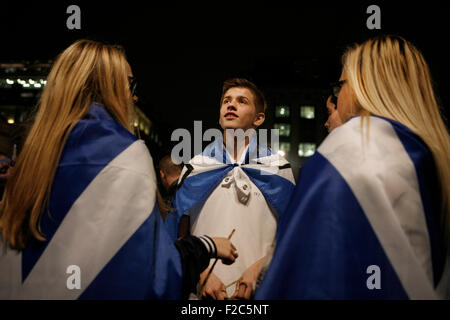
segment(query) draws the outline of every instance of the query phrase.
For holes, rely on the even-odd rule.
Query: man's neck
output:
[[[246,149],[250,142],[251,137],[247,136],[245,136],[244,141],[238,141],[237,137],[233,135],[229,136],[228,138],[229,146],[227,143],[227,135],[228,137],[226,130],[224,130],[223,137],[223,142],[225,147],[229,154],[233,157],[234,161],[238,161],[238,159],[242,156],[242,152]]]

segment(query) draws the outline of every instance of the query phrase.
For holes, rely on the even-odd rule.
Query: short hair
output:
[[[225,81],[222,88],[222,93],[220,103],[222,103],[225,94],[229,89],[237,87],[246,88],[250,90],[254,96],[254,100],[256,111],[265,113],[267,107],[267,103],[263,93],[254,83],[246,79],[242,78],[233,78]]]
[[[164,173],[172,176],[173,175],[178,175],[182,172],[183,165],[178,165],[173,162],[171,156],[169,155],[165,155],[159,162],[159,169],[163,171]]]

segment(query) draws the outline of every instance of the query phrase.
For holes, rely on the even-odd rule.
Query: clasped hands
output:
[[[253,293],[253,288],[261,267],[262,263],[264,259],[262,258],[256,262],[245,271],[239,279],[226,286],[224,284],[214,273],[210,274],[207,281],[203,287],[200,293],[202,298],[218,300],[233,299],[244,299],[248,300],[252,297]],[[236,283],[236,288],[234,293],[230,298],[226,292],[226,288]],[[209,272],[209,267],[201,274],[199,283],[203,283],[207,276]]]

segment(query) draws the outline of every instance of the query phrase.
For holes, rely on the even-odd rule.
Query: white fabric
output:
[[[275,236],[278,218],[274,209],[270,207],[263,195],[240,167],[234,167],[219,184],[204,203],[200,203],[189,211],[191,226],[191,234],[199,236],[206,234],[212,237],[228,237],[232,230],[236,229],[231,241],[237,249],[239,256],[233,265],[226,266],[219,260],[214,268],[213,272],[226,286],[240,278],[245,270],[258,260],[267,254]],[[227,289],[228,297],[234,293],[235,284]],[[242,162],[246,152],[244,149],[238,162]],[[211,260],[211,265],[215,260]]]
[[[290,181],[295,185],[295,181],[292,170],[287,170],[279,169],[280,166],[283,166],[289,163],[284,157],[278,154],[272,154],[274,155],[260,157],[253,160],[259,164],[250,163],[242,166],[246,168],[260,170],[262,175],[267,174],[267,175],[276,174]],[[191,164],[195,170],[190,173],[189,177],[209,171],[225,167],[228,165],[219,161],[215,158],[213,158],[199,154],[190,160],[189,164]],[[238,162],[243,162],[249,146],[240,153],[240,158]],[[188,169],[184,166],[177,183],[180,184],[183,179],[184,175]],[[228,151],[227,152],[229,159],[233,159]],[[231,160],[234,164],[237,161]],[[222,150],[220,150],[221,155]]]
[[[104,267],[149,216],[153,209],[155,203],[156,189],[156,179],[151,156],[141,139],[135,142],[109,163],[94,179],[75,202],[69,211],[45,250],[22,285],[20,283],[21,258],[15,251],[8,250],[7,255],[0,255],[0,273],[7,272],[7,269],[16,268],[20,276],[14,275],[15,291],[7,293],[0,284],[0,298],[31,299],[75,299],[79,297]],[[70,275],[65,272],[69,265],[76,265],[80,267],[81,273],[81,289],[69,290],[66,285],[67,280]]]
[[[344,178],[359,202],[409,297],[413,299],[436,299],[437,296],[432,284],[433,275],[430,245],[417,177],[414,165],[389,122],[380,118],[370,117],[370,137],[382,135],[383,139],[366,139],[366,133],[361,134],[361,118],[357,117],[351,120],[344,125],[334,130],[317,150],[328,159]]]
[[[268,175],[275,174],[280,176],[291,182],[295,185],[295,180],[291,169],[287,170],[283,169],[280,169],[280,167],[290,163],[284,158],[284,157],[278,154],[272,154],[274,155],[259,158],[255,160],[257,160],[258,164],[249,164],[245,165],[245,168],[254,169],[260,170],[262,175]]]

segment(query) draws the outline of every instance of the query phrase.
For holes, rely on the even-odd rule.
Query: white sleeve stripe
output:
[[[216,251],[216,247],[212,239],[209,237],[205,235],[206,236],[200,236],[200,239],[207,244],[208,250],[211,256],[215,257],[217,255]]]

